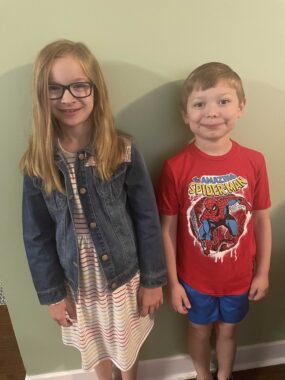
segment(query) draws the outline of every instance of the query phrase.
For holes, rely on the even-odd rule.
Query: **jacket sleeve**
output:
[[[40,186],[35,186],[35,178],[25,176],[23,186],[22,218],[23,228],[23,236],[26,253],[35,288],[37,292],[39,300],[41,304],[48,304],[55,303],[63,299],[66,295],[63,271],[58,258],[55,237],[55,224],[51,217],[45,202]]]
[[[126,183],[128,202],[131,210],[131,214],[134,225],[137,243],[138,255],[141,278],[141,284],[146,287],[157,287],[166,284],[166,270],[160,224],[157,209],[155,197],[152,184],[143,158],[135,144],[132,144],[131,160],[131,164],[128,169],[126,177]]]

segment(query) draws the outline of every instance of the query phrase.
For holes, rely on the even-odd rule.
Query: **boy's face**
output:
[[[230,133],[235,126],[237,121],[241,115],[244,107],[244,102],[240,103],[235,89],[229,86],[225,81],[221,81],[214,87],[204,90],[193,90],[188,99],[187,104],[187,110],[183,113],[183,117],[186,124],[188,124],[196,139],[196,143],[217,142],[227,142],[230,137]]]

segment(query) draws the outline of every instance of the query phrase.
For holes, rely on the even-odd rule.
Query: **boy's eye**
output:
[[[202,102],[195,102],[193,105],[194,108],[199,108],[203,107],[204,103]]]
[[[224,98],[226,99],[221,99],[220,102],[221,105],[225,105],[229,103],[230,103],[230,99]]]

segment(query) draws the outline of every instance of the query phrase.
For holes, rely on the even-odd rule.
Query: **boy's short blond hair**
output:
[[[183,84],[182,93],[181,103],[182,111],[185,112],[187,111],[187,105],[188,99],[191,94],[194,90],[205,90],[216,86],[219,81],[224,81],[231,87],[236,90],[237,94],[240,104],[245,102],[245,95],[241,79],[238,74],[234,71],[227,65],[222,63],[216,62],[209,62],[198,67],[193,71],[192,71]]]

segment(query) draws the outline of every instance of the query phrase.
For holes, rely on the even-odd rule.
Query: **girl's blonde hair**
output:
[[[46,193],[50,194],[55,189],[63,192],[64,190],[59,176],[59,172],[54,160],[54,147],[56,139],[60,132],[58,123],[51,115],[50,101],[48,97],[48,85],[51,71],[55,60],[60,57],[71,56],[77,59],[87,77],[94,85],[93,129],[90,144],[92,150],[95,156],[96,165],[100,176],[104,180],[109,180],[117,165],[121,162],[125,149],[124,139],[120,138],[115,128],[113,118],[110,107],[106,85],[99,65],[93,54],[83,43],[66,40],[59,40],[45,46],[40,52],[35,62],[33,77],[33,127],[28,148],[21,160],[20,165],[21,171],[25,174],[31,176],[37,176],[43,179]]]
[[[234,71],[227,65],[222,63],[216,62],[209,62],[198,67],[193,71],[192,71],[183,84],[181,102],[181,107],[183,112],[187,112],[187,105],[188,99],[191,94],[194,90],[205,90],[210,88],[216,86],[219,81],[224,81],[231,87],[236,90],[236,91],[240,104],[245,102],[245,95],[241,79],[238,74]]]

